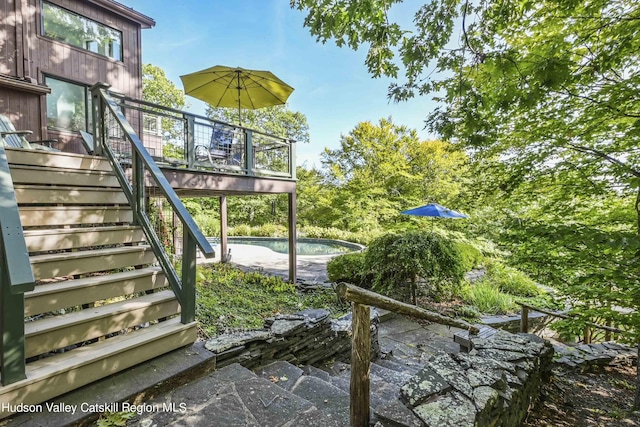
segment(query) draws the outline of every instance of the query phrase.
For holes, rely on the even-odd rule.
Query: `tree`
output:
[[[370,44],[366,62],[371,75],[394,77],[388,95],[395,100],[432,93],[443,104],[425,118],[430,129],[470,150],[473,161],[502,163],[512,194],[527,192],[529,205],[541,204],[552,210],[566,210],[566,205],[578,199],[578,204],[620,198],[635,214],[624,223],[607,222],[594,227],[588,217],[571,211],[569,217],[556,216],[556,224],[542,218],[527,224],[520,242],[544,241],[548,255],[535,267],[542,271],[551,258],[570,268],[562,269],[568,295],[579,297],[592,317],[614,317],[610,306],[624,303],[623,307],[637,309],[640,283],[617,270],[622,267],[636,276],[640,266],[637,241],[640,229],[640,98],[637,94],[640,83],[640,3],[629,0],[547,0],[522,2],[513,0],[480,2],[435,0],[421,6],[415,16],[415,28],[408,30],[389,20],[389,9],[400,0],[292,0],[292,6],[310,11],[304,23],[323,42],[333,38],[339,44],[357,48],[364,43]],[[623,320],[640,337],[640,318],[629,316]],[[617,216],[609,207],[602,205],[608,222]],[[640,407],[640,385],[634,407]],[[397,81],[400,69],[405,73],[401,82]],[[541,185],[543,191],[529,191]],[[598,287],[607,292],[593,292]]]
[[[186,104],[184,92],[176,87],[174,83],[167,78],[165,72],[160,67],[150,64],[144,64],[142,70],[142,84],[143,100],[157,104],[166,107],[177,109],[182,109]]]
[[[333,209],[330,213],[333,226],[352,231],[378,229],[382,226],[391,226],[400,220],[399,211],[432,201],[437,201],[444,204],[453,203],[461,188],[466,169],[467,156],[444,141],[421,141],[416,131],[394,124],[391,119],[382,119],[376,124],[361,121],[348,135],[342,136],[340,148],[333,150],[325,149],[322,159],[326,183],[336,189],[333,195]]]
[[[284,138],[293,140],[297,143],[309,143],[309,129],[306,117],[303,113],[290,110],[286,105],[279,105],[254,110],[246,109],[242,111],[242,125],[246,127]],[[229,123],[239,123],[238,110],[233,108],[216,108],[209,106],[207,109],[206,114],[209,118]]]
[[[143,100],[166,107],[181,110],[186,104],[184,92],[176,87],[173,82],[168,79],[164,71],[160,67],[150,64],[144,64],[142,78]],[[182,121],[163,115],[157,116],[150,112],[144,113],[144,120],[150,120],[155,123],[159,116],[163,139],[162,149],[164,158],[171,158],[184,159],[184,125]],[[148,111],[155,111],[151,107]]]

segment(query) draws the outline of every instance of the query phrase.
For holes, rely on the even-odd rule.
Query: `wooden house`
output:
[[[132,98],[140,99],[142,94],[141,31],[155,26],[154,20],[126,6],[111,0],[0,0],[0,113],[8,116],[18,129],[33,130],[33,139],[58,139],[62,151],[83,153],[79,130],[91,131],[91,110],[90,87],[97,82],[105,82],[111,86],[111,90]]]

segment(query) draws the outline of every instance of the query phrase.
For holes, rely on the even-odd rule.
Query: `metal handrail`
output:
[[[141,227],[181,305],[182,323],[189,323],[195,319],[196,245],[206,258],[213,258],[215,252],[152,157],[144,147],[140,139],[120,110],[117,103],[108,93],[108,84],[98,83],[92,87],[94,121],[96,140],[96,153],[105,155],[110,162],[123,189],[132,206],[136,221]],[[184,247],[182,267],[182,278],[180,279],[170,259],[153,228],[150,220],[142,208],[144,202],[145,170],[154,182],[157,188],[169,202],[176,216],[183,224],[183,237]],[[131,154],[132,182],[131,186],[118,159],[107,142],[108,131],[103,123],[106,113],[105,108],[112,114],[125,137],[130,142],[132,149]]]
[[[226,126],[238,128],[244,130],[249,131],[255,134],[259,134],[284,141],[284,143],[295,143],[296,141],[290,138],[286,138],[272,134],[259,130],[236,124],[230,123],[215,119],[212,119],[206,116],[190,113],[177,109],[159,105],[154,103],[125,96],[119,97],[117,98],[123,100],[122,107],[137,109],[141,111],[145,111],[142,108],[126,103],[127,101],[157,109],[166,111],[177,114],[191,116],[195,118]],[[162,114],[168,116],[170,115],[164,114]]]
[[[2,287],[0,301],[0,323],[2,335],[0,357],[0,369],[2,373],[2,384],[7,385],[26,378],[25,369],[24,293],[34,289],[35,282],[28,252],[22,228],[14,187],[4,146],[0,138],[0,283]]]

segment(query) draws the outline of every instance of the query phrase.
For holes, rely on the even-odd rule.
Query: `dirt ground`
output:
[[[631,412],[635,391],[635,385],[636,367],[608,367],[595,372],[585,373],[564,371],[559,368],[554,369],[552,380],[544,386],[538,402],[530,412],[527,420],[523,425],[527,427],[613,427],[640,426],[640,411]]]

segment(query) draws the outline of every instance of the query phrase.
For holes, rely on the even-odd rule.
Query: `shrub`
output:
[[[367,249],[365,267],[373,274],[373,286],[375,290],[388,293],[408,286],[415,304],[416,300],[416,285],[418,281],[426,282],[431,290],[431,297],[439,300],[444,290],[458,285],[464,274],[464,270],[460,257],[451,241],[432,233],[415,231],[402,234],[388,234],[374,240]]]
[[[483,254],[476,246],[469,242],[465,241],[455,241],[454,245],[460,256],[462,266],[465,272],[472,270],[475,267],[481,264],[484,258]]]
[[[216,218],[206,213],[198,213],[194,215],[194,219],[205,236],[218,236],[220,233],[220,227],[219,218]]]
[[[356,252],[338,256],[329,261],[327,265],[327,271],[329,280],[333,282],[346,282],[366,288],[370,288],[372,279],[371,274],[366,270],[365,263],[366,256],[364,252]]]
[[[489,281],[502,291],[512,295],[524,297],[534,297],[539,295],[541,291],[534,281],[524,273],[512,267],[507,266],[495,260],[491,260],[486,263],[487,274],[484,279]]]
[[[487,314],[506,314],[514,312],[518,309],[511,296],[504,293],[490,283],[485,281],[482,281],[467,285],[462,289],[461,296],[464,302],[475,307],[481,312]]]

